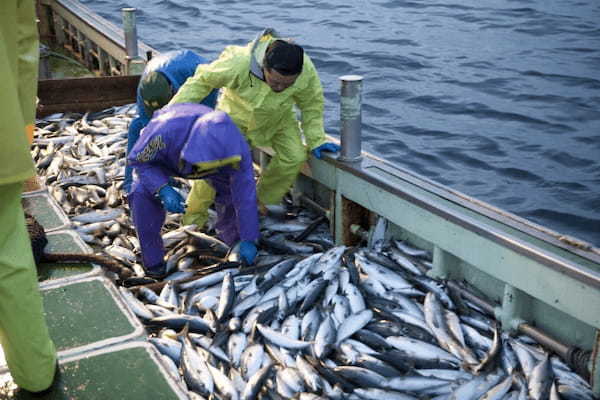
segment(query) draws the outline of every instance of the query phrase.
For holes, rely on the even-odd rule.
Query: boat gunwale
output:
[[[462,213],[456,212],[446,207],[428,201],[420,196],[403,191],[384,177],[368,171],[368,167],[377,167],[401,179],[403,178],[390,169],[397,169],[381,162],[376,158],[363,151],[363,160],[362,164],[342,162],[330,156],[324,157],[325,161],[332,163],[335,167],[348,172],[407,201],[423,209],[433,213],[477,234],[527,257],[531,258],[552,269],[566,274],[587,285],[600,289],[600,273],[542,249],[532,244],[524,242],[510,234],[499,230]],[[440,185],[436,190],[432,193],[467,209],[495,220],[519,231],[524,231],[511,219],[501,218],[506,214],[496,215],[497,211],[490,208],[484,215],[476,204],[457,202],[456,193]],[[581,254],[577,251],[576,255],[595,263],[600,264],[600,258],[593,254]],[[422,182],[409,182],[422,189],[431,192],[422,178],[412,176]],[[531,235],[554,246],[557,246],[546,238]],[[560,246],[563,250],[574,252],[572,248],[565,248]],[[469,197],[461,197],[461,199],[468,201]],[[445,191],[444,195],[440,195],[439,190]],[[529,234],[532,232],[523,232]]]

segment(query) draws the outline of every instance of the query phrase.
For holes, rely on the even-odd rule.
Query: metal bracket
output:
[[[433,261],[433,265],[431,269],[427,273],[427,275],[433,278],[440,279],[444,280],[452,278],[460,260],[456,257],[450,253],[444,250],[438,246],[434,246]]]
[[[524,311],[529,303],[529,296],[518,289],[510,285],[505,285],[502,307],[497,307],[495,310],[496,319],[501,321],[503,330],[512,332],[516,332],[521,324],[527,322],[523,318]]]

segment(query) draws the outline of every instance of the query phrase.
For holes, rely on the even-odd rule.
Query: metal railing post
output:
[[[340,114],[341,129],[340,133],[341,139],[341,150],[338,160],[346,162],[356,162],[361,160],[361,99],[362,83],[363,77],[358,75],[347,75],[339,77],[341,81]]]
[[[122,8],[123,24],[123,28],[125,39],[126,51],[127,55],[126,59],[125,74],[128,75],[140,74],[143,72],[145,65],[145,61],[138,55],[138,43],[135,14],[136,10],[135,8]]]
[[[51,70],[49,64],[49,50],[46,46],[40,45],[39,54],[38,77],[40,79],[52,79]]]
[[[131,59],[138,57],[138,42],[135,16],[136,8],[122,8],[123,29],[124,31],[125,41],[127,56]]]

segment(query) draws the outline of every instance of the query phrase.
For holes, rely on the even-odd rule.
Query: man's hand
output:
[[[314,156],[318,159],[321,159],[322,155],[321,153],[322,151],[333,152],[339,152],[341,148],[340,146],[336,144],[331,142],[327,142],[317,147],[311,151]]]
[[[257,251],[256,247],[254,243],[250,241],[241,241],[239,251],[240,257],[249,265],[253,264],[256,257]]]
[[[170,212],[175,213],[183,213],[185,210],[183,197],[174,189],[168,185],[164,185],[159,191],[158,195],[162,202],[165,209]]]

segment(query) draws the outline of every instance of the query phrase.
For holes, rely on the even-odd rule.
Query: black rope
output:
[[[44,258],[44,249],[48,242],[45,233],[44,229],[40,223],[32,216],[26,213],[25,212],[26,223],[28,232],[31,242],[32,249],[36,265],[41,264]]]
[[[118,275],[121,280],[132,276],[133,272],[123,266],[115,260],[111,258],[95,254],[71,253],[49,253],[45,252],[45,247],[48,243],[44,228],[32,215],[25,213],[26,224],[30,239],[35,262],[39,266],[44,263],[93,263],[99,265],[109,271]]]

